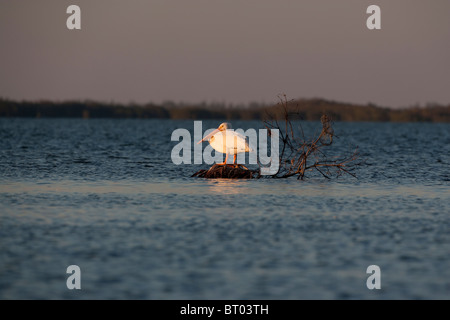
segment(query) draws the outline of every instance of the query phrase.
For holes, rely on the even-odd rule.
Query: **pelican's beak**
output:
[[[213,131],[202,139],[203,140],[200,140],[197,144],[201,143],[201,142],[209,140],[209,138],[213,136],[215,134],[221,131],[218,129],[216,129]]]

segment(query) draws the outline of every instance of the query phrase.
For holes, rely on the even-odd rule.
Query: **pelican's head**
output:
[[[224,122],[225,123],[221,123],[218,128],[219,131],[224,131],[228,129],[231,129],[232,127],[230,123]]]
[[[217,133],[223,131],[228,130],[226,129],[231,129],[231,124],[226,122],[219,124],[219,127],[212,132],[206,136],[201,140],[196,144],[198,144],[204,141],[206,141]]]

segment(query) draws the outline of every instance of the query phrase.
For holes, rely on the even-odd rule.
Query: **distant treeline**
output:
[[[41,101],[14,101],[0,98],[0,117],[16,117],[47,118],[54,117],[95,118],[156,118],[179,119],[219,119],[264,120],[268,114],[278,116],[277,105],[268,105],[253,103],[246,105],[228,105],[224,103],[209,103],[189,104],[168,102],[160,104],[127,104],[105,103],[89,101],[67,101],[63,102]],[[373,104],[361,105],[339,102],[321,99],[300,99],[289,102],[289,110],[297,115],[298,119],[309,120],[319,120],[323,113],[328,114],[335,121],[382,121],[405,122],[450,122],[450,104],[446,106],[431,104],[400,109],[395,109],[377,106]]]

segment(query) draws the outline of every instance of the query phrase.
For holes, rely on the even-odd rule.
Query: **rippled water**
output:
[[[0,119],[0,299],[349,299],[450,299],[450,124],[335,123],[339,147],[358,146],[367,164],[357,171],[358,180],[349,176],[331,180],[313,176],[304,181],[263,179],[255,180],[209,180],[189,177],[204,165],[174,165],[169,157],[175,143],[170,141],[172,131],[177,128],[193,129],[193,121],[146,120]],[[68,290],[66,268],[74,264],[81,268],[81,290]],[[374,264],[381,268],[381,290],[368,290],[366,268]],[[235,121],[234,128],[261,128],[261,122]],[[221,121],[204,121],[204,129],[216,127]],[[318,123],[304,123],[307,133],[317,129]]]

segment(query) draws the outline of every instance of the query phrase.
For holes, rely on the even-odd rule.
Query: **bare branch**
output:
[[[264,123],[269,130],[278,129],[280,134],[279,137],[281,143],[280,166],[278,172],[272,175],[273,178],[285,178],[297,175],[297,179],[303,179],[307,171],[314,170],[318,172],[324,177],[330,180],[332,176],[339,176],[343,174],[348,174],[356,178],[355,174],[351,172],[357,166],[361,165],[361,162],[356,162],[359,158],[358,147],[350,154],[338,156],[331,159],[327,155],[326,150],[332,147],[335,135],[332,123],[332,119],[324,113],[321,118],[322,127],[320,133],[315,135],[309,140],[307,140],[301,124],[297,127],[300,132],[301,139],[296,138],[293,124],[290,115],[293,114],[289,107],[289,103],[285,94],[278,96],[279,100],[277,108]],[[278,121],[284,119],[283,128]]]

